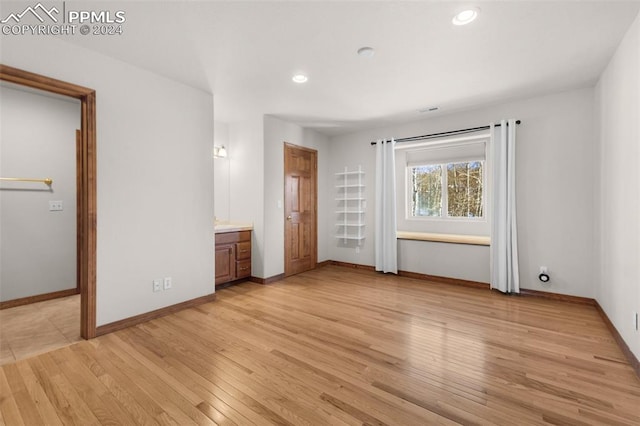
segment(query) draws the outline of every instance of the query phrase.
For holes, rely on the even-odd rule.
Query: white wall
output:
[[[369,142],[380,138],[405,137],[484,125],[505,118],[518,118],[524,123],[518,127],[517,160],[518,221],[521,287],[587,297],[594,296],[594,188],[596,184],[593,127],[593,89],[587,88],[522,100],[518,100],[468,111],[439,116],[398,126],[380,128],[332,138],[330,146],[330,163],[337,172],[345,166],[356,167],[361,163],[366,173],[367,187],[366,240],[359,254],[354,247],[343,247],[338,243],[330,245],[329,256],[332,260],[374,265],[373,242],[374,173],[375,153]],[[401,270],[485,282],[489,281],[489,248],[426,242],[399,241],[399,266]],[[552,281],[545,286],[536,279],[540,265],[548,267]],[[451,258],[458,258],[457,262],[446,261]]]
[[[295,124],[270,116],[264,116],[264,220],[265,224],[264,277],[267,278],[284,273],[284,217],[283,213],[284,197],[284,142],[317,150],[318,156],[318,263],[329,259],[328,250],[329,238],[333,243],[332,234],[328,228],[327,217],[327,210],[322,208],[329,203],[329,184],[327,177],[329,168],[328,153],[328,137],[310,129],[305,129]]]
[[[633,330],[632,314],[640,311],[640,174],[638,170],[640,159],[640,14],[627,33],[596,87],[598,130],[598,149],[600,182],[598,197],[596,205],[599,209],[599,221],[597,225],[599,244],[599,264],[596,291],[596,299],[637,358],[640,358],[640,332]]]
[[[1,63],[96,89],[97,99],[97,324],[101,325],[201,296],[214,293],[213,250],[213,99],[211,95],[103,55],[72,45],[51,37],[3,37]],[[173,289],[152,293],[152,279],[167,276],[173,277]]]
[[[71,98],[57,97],[34,90],[25,91],[18,86],[2,86],[0,92],[0,175],[4,177],[53,178],[53,184],[50,188],[41,183],[2,183],[0,193],[0,300],[4,301],[76,288],[76,129],[80,129],[80,101]],[[49,211],[49,201],[63,201],[63,211]]]
[[[229,158],[214,158],[214,202],[215,216],[218,221],[230,221],[230,162]],[[230,151],[229,131],[229,127],[226,123],[218,122],[214,122],[214,145],[220,147],[224,146],[227,151]]]
[[[230,147],[228,154],[230,187],[229,192],[229,220],[237,222],[248,222],[253,224],[252,242],[252,275],[258,277],[264,277],[264,208],[263,204],[264,196],[263,169],[264,170],[263,118],[261,113],[248,114],[243,121],[228,123]]]
[[[370,140],[376,140],[377,129],[341,136],[330,138],[329,149],[329,168],[327,177],[329,184],[328,190],[330,194],[328,203],[320,206],[327,216],[329,237],[328,250],[328,258],[332,260],[367,265],[374,265],[374,238],[373,234],[374,218],[373,214],[375,203],[374,193],[375,171],[375,148],[370,145]],[[337,228],[335,225],[338,219],[342,220],[342,216],[337,215],[338,207],[343,207],[336,199],[338,195],[336,185],[340,184],[339,179],[335,174],[344,171],[345,167],[350,171],[357,170],[359,166],[364,173],[364,196],[365,200],[363,204],[365,226],[364,231],[365,239],[359,245],[355,240],[345,241],[331,237],[336,235]]]

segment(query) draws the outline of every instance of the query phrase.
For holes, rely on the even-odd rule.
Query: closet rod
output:
[[[0,181],[4,181],[25,182],[34,182],[43,183],[47,185],[52,185],[53,181],[51,178],[38,179],[26,178],[0,178]]]
[[[489,125],[477,127],[450,131],[424,135],[401,138],[395,139],[396,143],[409,142],[423,140],[428,139],[437,138],[450,135],[456,135],[475,132],[490,129]],[[517,125],[521,124],[521,120],[517,120],[516,123]],[[378,143],[372,140],[371,145],[375,145]],[[493,126],[500,127],[502,124],[498,123]],[[387,142],[390,140],[386,140],[383,142]]]

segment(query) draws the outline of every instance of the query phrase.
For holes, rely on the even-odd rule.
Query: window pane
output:
[[[439,217],[442,213],[442,165],[428,165],[410,168],[412,188],[411,209],[412,216],[434,216]]]
[[[447,165],[447,183],[448,217],[463,217],[476,218],[483,217],[483,162],[479,161],[472,161],[474,162],[452,163]]]

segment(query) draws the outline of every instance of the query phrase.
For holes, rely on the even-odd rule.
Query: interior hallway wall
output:
[[[115,59],[63,41],[55,37],[25,37],[3,37],[0,61],[4,64],[95,89],[97,102],[97,325],[105,324],[206,295],[214,293],[213,204],[213,95]],[[152,291],[152,280],[172,276],[173,289],[157,292]]]
[[[80,128],[80,102],[76,99],[53,95],[33,90],[28,91],[15,86],[1,86],[0,91],[0,171],[1,177],[52,178],[54,183],[49,187],[42,183],[2,182],[0,193],[0,302],[76,288],[77,283],[76,270],[76,129]],[[63,201],[63,211],[49,211],[49,201]]]

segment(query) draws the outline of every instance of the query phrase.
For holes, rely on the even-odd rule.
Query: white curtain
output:
[[[516,147],[516,125],[515,120],[502,120],[500,127],[496,127],[491,122],[491,161],[492,175],[491,196],[492,200],[491,211],[491,244],[490,248],[491,268],[491,287],[505,293],[520,293],[519,279],[517,235],[516,208],[515,151]]]
[[[397,247],[396,224],[396,195],[395,162],[395,140],[388,142],[378,140],[376,146],[376,193],[375,216],[375,271],[397,273]]]

